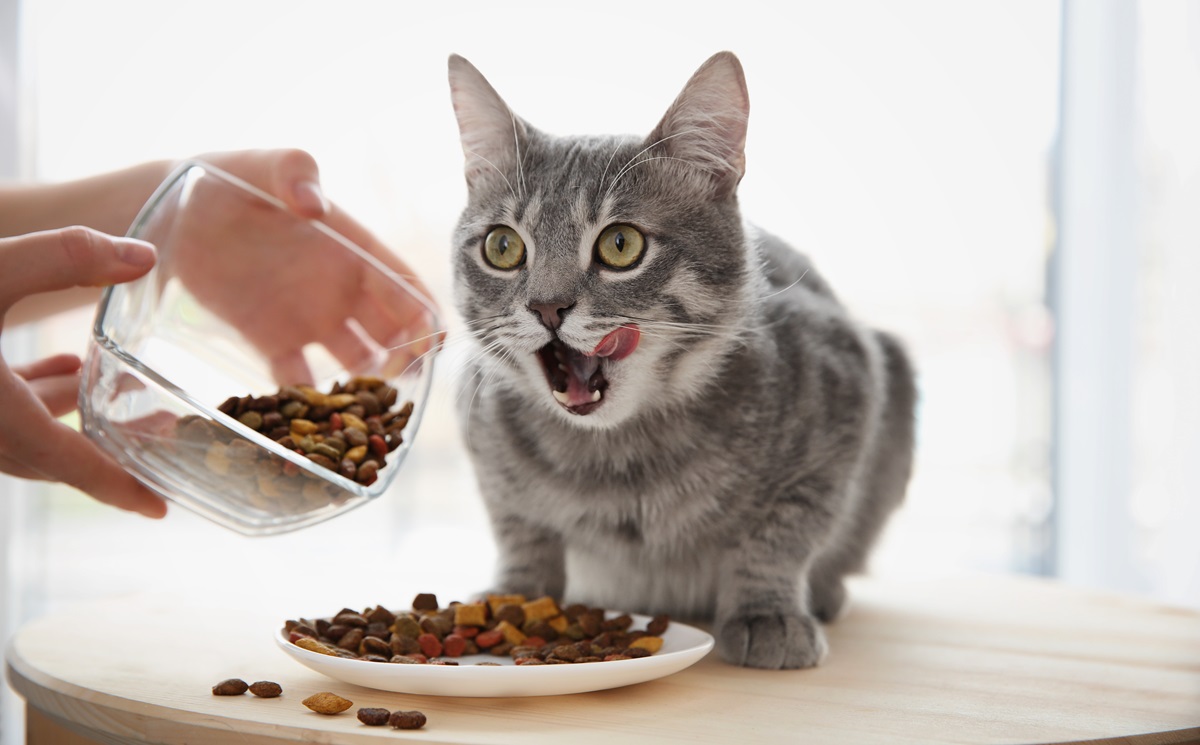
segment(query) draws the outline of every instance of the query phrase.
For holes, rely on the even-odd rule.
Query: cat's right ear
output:
[[[527,128],[524,122],[516,116],[479,71],[466,59],[453,53],[449,59],[449,80],[453,106],[458,123],[465,160],[465,174],[469,189],[473,190],[494,181],[509,183],[510,175],[517,172]]]

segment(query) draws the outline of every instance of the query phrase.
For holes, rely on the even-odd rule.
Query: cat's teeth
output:
[[[569,401],[569,395],[564,391],[552,390],[553,396],[560,404],[567,405]]]
[[[592,394],[591,401],[594,402],[601,400],[602,395],[601,391],[597,389],[597,390],[593,391]]]

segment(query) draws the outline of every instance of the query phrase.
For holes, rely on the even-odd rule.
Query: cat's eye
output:
[[[645,249],[646,242],[642,233],[632,226],[624,224],[616,224],[608,227],[602,232],[596,244],[595,251],[596,259],[608,267],[619,269],[626,269],[632,267],[641,257]]]
[[[491,230],[486,237],[484,244],[484,258],[491,265],[499,269],[508,270],[516,268],[524,262],[525,256],[525,244],[520,235],[512,228],[505,226],[500,226]]]

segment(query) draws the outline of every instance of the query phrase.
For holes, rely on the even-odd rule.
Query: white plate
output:
[[[695,627],[672,621],[663,636],[664,643],[659,652],[648,657],[590,663],[519,666],[510,658],[483,654],[458,657],[459,666],[381,663],[335,657],[305,650],[288,641],[282,629],[275,631],[274,638],[281,649],[303,665],[339,681],[387,691],[424,695],[472,697],[511,697],[567,694],[614,688],[661,678],[683,670],[701,659],[712,648],[714,641],[711,635]],[[633,615],[634,628],[644,628],[650,617]],[[501,663],[497,666],[483,666],[475,664],[483,661]]]

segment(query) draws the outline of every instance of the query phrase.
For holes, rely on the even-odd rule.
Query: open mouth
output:
[[[604,373],[606,361],[615,361],[625,358],[635,350],[640,339],[640,331],[635,324],[627,324],[616,329],[604,337],[591,352],[582,352],[567,345],[556,337],[537,352],[555,400],[569,412],[579,415],[586,415],[598,408],[603,402],[609,383]]]

